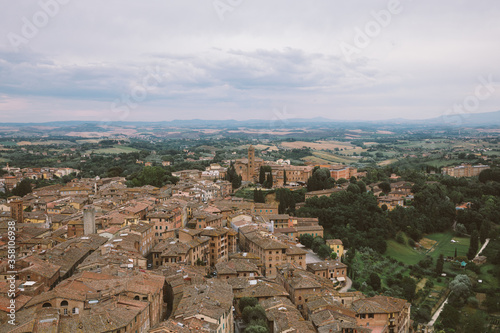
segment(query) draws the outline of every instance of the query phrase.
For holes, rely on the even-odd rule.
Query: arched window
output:
[[[49,302],[45,303],[41,306],[44,308],[47,308],[52,307],[51,303],[47,303]]]
[[[140,300],[140,297],[138,295],[134,297],[134,300]]]
[[[61,307],[65,307],[68,306],[68,302],[65,300],[63,300],[60,304]]]

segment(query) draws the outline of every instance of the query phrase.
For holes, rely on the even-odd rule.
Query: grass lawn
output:
[[[480,273],[478,276],[478,280],[482,280],[482,286],[497,289],[495,288],[499,288],[499,280],[492,274],[487,271],[489,271],[494,272],[495,266],[496,265],[490,264],[485,264],[480,266]]]
[[[398,243],[394,240],[388,240],[387,243],[387,249],[385,255],[393,258],[408,265],[412,265],[416,264],[426,256],[424,254],[414,249],[407,245]]]
[[[454,237],[450,231],[445,233],[436,233],[428,235],[424,238],[428,238],[437,242],[427,253],[429,255],[434,258],[438,258],[441,253],[446,257],[449,256],[454,256],[456,247],[457,251],[457,256],[466,256],[469,248],[470,242],[470,238],[458,237]]]
[[[411,265],[415,264],[422,260],[426,255],[430,255],[434,259],[438,258],[441,253],[446,257],[449,256],[454,256],[456,247],[458,256],[466,256],[470,242],[469,238],[458,237],[454,237],[452,232],[447,232],[443,233],[437,233],[426,235],[421,242],[423,244],[431,244],[429,249],[416,250],[405,244],[401,244],[393,240],[387,240],[387,249],[385,255],[393,258],[406,264]],[[453,240],[457,242],[452,242]]]
[[[240,189],[234,193],[234,196],[253,200],[255,187],[247,187]],[[273,192],[272,190],[268,190],[263,188],[257,188],[260,189],[264,194],[265,197],[266,195],[266,202],[268,202],[269,204],[267,196],[269,192]],[[272,198],[269,200],[273,201]]]

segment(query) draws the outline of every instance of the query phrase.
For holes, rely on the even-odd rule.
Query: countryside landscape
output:
[[[480,326],[491,332],[497,331],[500,306],[500,241],[498,220],[500,216],[500,183],[498,164],[500,160],[499,134],[488,126],[457,127],[444,125],[355,123],[343,124],[302,120],[275,130],[259,123],[234,126],[213,122],[210,126],[133,123],[97,123],[3,124],[0,135],[4,207],[14,200],[22,200],[26,227],[42,213],[37,203],[43,198],[32,193],[54,188],[65,198],[73,186],[87,188],[87,183],[111,182],[122,193],[135,189],[145,192],[139,196],[168,197],[174,206],[198,202],[201,210],[230,207],[232,214],[219,222],[224,227],[240,231],[234,255],[250,250],[241,240],[251,236],[242,233],[242,229],[265,227],[259,220],[272,222],[271,234],[282,242],[300,245],[310,258],[301,264],[313,267],[323,260],[344,263],[347,282],[333,281],[331,292],[374,297],[381,295],[405,300],[411,304],[409,330],[433,332],[457,332]],[[256,326],[265,329],[266,324],[245,317],[243,302],[252,303],[250,299],[235,299],[238,310],[234,315],[235,325],[249,332]],[[102,206],[104,189],[111,185],[92,185],[103,189],[86,193],[82,198],[97,209],[97,221],[113,213]],[[313,218],[322,232],[293,234],[293,222],[279,222]],[[203,259],[195,263],[212,279],[220,278],[223,268],[214,263],[204,266]],[[63,218],[61,226],[71,240],[69,226],[79,213],[75,211]],[[147,268],[156,271],[155,254],[146,254]],[[101,224],[96,234],[113,232],[110,224]],[[164,202],[146,214],[146,218],[166,209]],[[189,215],[180,226],[197,229]],[[210,183],[222,190],[224,182],[230,187],[223,192],[212,192]],[[340,252],[329,244],[338,239],[344,250]],[[68,171],[60,176],[43,174],[58,169]],[[476,174],[464,175],[457,173],[466,166]],[[181,237],[173,224],[169,236]],[[235,222],[247,215],[251,224]],[[265,269],[259,274],[273,278],[274,274]],[[265,207],[270,213],[257,212],[257,207]],[[158,246],[162,246],[164,237],[158,237]],[[14,186],[8,180],[13,177],[17,180]],[[255,170],[248,167],[253,159]]]

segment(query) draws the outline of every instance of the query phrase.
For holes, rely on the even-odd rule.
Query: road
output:
[[[475,257],[477,258],[488,244],[490,240],[488,237],[485,241],[486,242],[482,245],[481,249],[480,249]]]
[[[445,304],[448,302],[448,298],[446,298],[446,299],[434,314],[431,319],[431,320],[428,324],[428,326],[433,326],[435,322],[439,316],[443,309]]]
[[[350,288],[351,290],[352,284],[352,280],[348,277],[346,277],[346,285],[340,289],[340,292],[347,292]]]
[[[313,263],[321,262],[323,261],[322,259],[318,257],[319,256],[312,251],[312,250],[304,248],[305,251],[307,251],[306,258],[306,264]]]

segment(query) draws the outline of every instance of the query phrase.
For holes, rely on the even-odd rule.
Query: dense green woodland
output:
[[[415,241],[419,241],[424,234],[448,230],[452,228],[456,220],[458,227],[465,227],[464,233],[470,235],[475,229],[482,235],[482,239],[491,232],[492,226],[500,222],[500,182],[495,180],[489,180],[481,174],[480,178],[462,179],[432,175],[433,181],[426,182],[425,179],[417,179],[413,187],[414,199],[406,202],[406,206],[397,208],[391,211],[386,211],[378,206],[376,197],[370,192],[366,192],[367,184],[370,185],[370,180],[366,178],[366,183],[361,181],[350,184],[346,191],[335,193],[330,196],[314,197],[307,200],[305,206],[296,211],[296,216],[311,217],[317,217],[320,223],[325,229],[325,234],[329,237],[341,238],[347,248],[370,247],[380,253],[385,253],[385,240],[394,237],[400,231],[404,232]],[[470,209],[460,210],[455,209],[456,203],[471,202]]]

